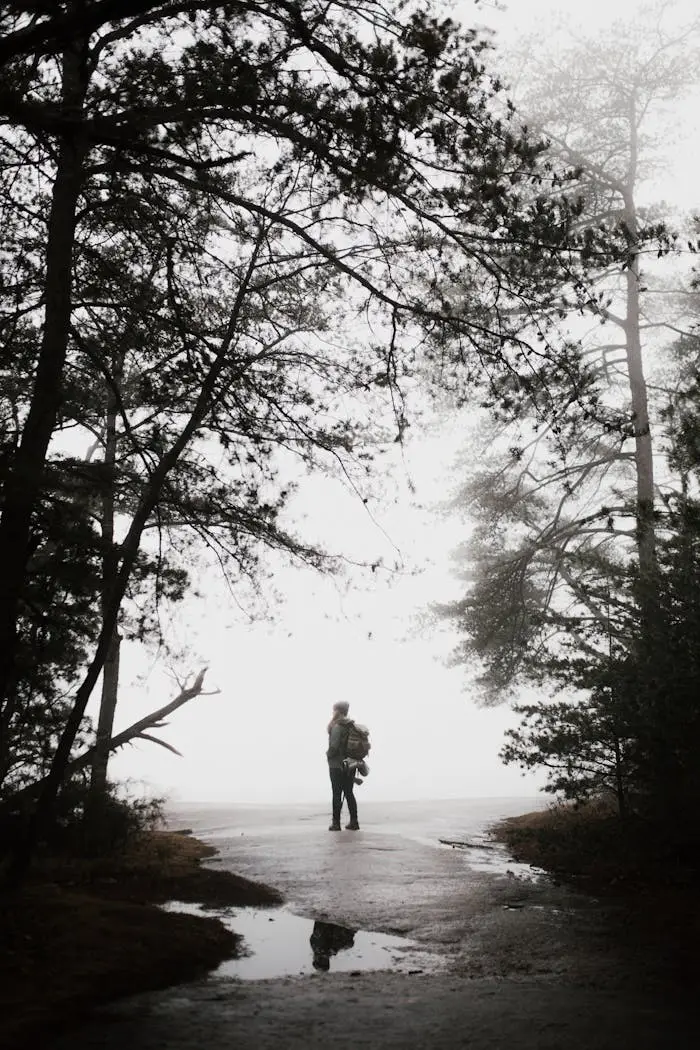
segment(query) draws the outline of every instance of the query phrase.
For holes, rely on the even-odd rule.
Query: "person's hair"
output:
[[[330,721],[327,727],[329,733],[334,724],[341,718],[346,716],[349,710],[349,703],[340,700],[333,705],[333,713]]]

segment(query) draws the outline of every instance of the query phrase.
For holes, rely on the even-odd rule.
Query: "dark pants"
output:
[[[332,786],[332,817],[333,823],[340,823],[343,795],[347,803],[351,822],[357,822],[357,806],[354,794],[354,773],[348,773],[343,769],[329,768],[329,772]]]

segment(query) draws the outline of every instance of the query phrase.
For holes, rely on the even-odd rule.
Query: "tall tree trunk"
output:
[[[264,231],[261,231],[235,299],[224,338],[201,386],[191,414],[178,437],[154,468],[134,514],[129,530],[120,547],[119,564],[114,583],[107,596],[102,627],[95,651],[82,683],[76,691],[74,703],[58,743],[48,775],[43,781],[35,810],[24,838],[13,855],[9,878],[15,881],[21,880],[29,867],[38,838],[50,820],[58,793],[70,764],[71,751],[82,722],[88,702],[98,680],[108,654],[113,633],[118,623],[119,610],[140,548],[142,534],[157,503],[163,486],[182,453],[197,432],[216,399],[216,388],[226,364],[248,289],[264,239]],[[241,364],[241,375],[250,367],[250,361]],[[228,382],[236,382],[236,376],[233,372]]]
[[[95,747],[91,767],[90,789],[86,814],[86,828],[88,838],[94,848],[99,850],[104,824],[108,762],[118,696],[120,649],[121,638],[117,622],[113,627],[103,670],[102,688]],[[118,569],[119,557],[114,538],[115,494],[115,472],[117,448],[117,394],[113,384],[108,383],[106,389],[106,411],[104,461],[104,487],[102,495],[101,526],[103,547],[101,608],[103,621],[107,618],[109,597],[114,587]],[[119,384],[123,371],[123,361],[117,359],[120,351],[116,352],[112,370],[114,384]]]
[[[636,484],[636,528],[641,591],[640,598],[643,631],[647,636],[653,628],[657,609],[657,564],[654,510],[654,471],[652,438],[648,408],[647,385],[644,371],[640,324],[640,262],[638,237],[639,229],[634,194],[638,171],[638,121],[635,96],[632,92],[629,105],[629,165],[624,193],[624,221],[628,232],[631,256],[626,275],[626,311],[625,322],[626,352],[631,403],[631,414],[635,444]]]
[[[643,577],[653,578],[656,570],[656,544],[654,514],[654,472],[652,439],[648,407],[647,386],[644,373],[640,329],[639,284],[640,279],[638,258],[636,255],[626,274],[627,287],[626,348],[635,448],[638,552],[640,571]]]
[[[94,800],[102,799],[106,793],[108,759],[110,750],[109,743],[112,737],[114,720],[118,696],[121,636],[116,626],[112,633],[103,671],[103,679],[94,757],[91,766],[91,775],[90,790]]]
[[[7,747],[7,734],[16,702],[15,696],[18,624],[30,550],[32,516],[40,493],[48,447],[55,427],[62,396],[62,384],[71,319],[72,263],[78,199],[83,185],[87,141],[80,127],[88,80],[84,55],[87,41],[75,41],[63,56],[63,110],[75,119],[74,129],[64,132],[60,143],[49,217],[46,254],[43,330],[30,406],[17,453],[5,484],[0,530],[0,753]]]

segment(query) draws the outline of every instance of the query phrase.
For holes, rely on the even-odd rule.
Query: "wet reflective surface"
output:
[[[283,908],[266,909],[238,908],[213,911],[202,906],[175,901],[165,905],[166,910],[202,915],[216,915],[225,926],[244,937],[244,956],[224,962],[216,971],[216,975],[251,980],[329,972],[359,972],[385,970],[406,973],[412,972],[435,973],[444,968],[444,959],[423,949],[420,945],[405,938],[378,933],[355,930],[336,924],[302,918]]]
[[[500,819],[533,807],[531,800],[456,800],[408,803],[362,803],[361,832],[328,834],[328,815],[322,808],[309,805],[227,807],[189,806],[179,814],[180,826],[190,827],[220,852],[209,864],[276,887],[284,896],[290,913],[330,920],[359,931],[382,930],[427,946],[441,955],[454,954],[458,944],[478,940],[481,946],[469,954],[482,960],[490,939],[475,933],[488,910],[488,900],[497,894],[502,917],[512,919],[516,912],[501,911],[500,904],[522,895],[520,883],[526,880],[536,886],[542,901],[549,893],[549,883],[526,866],[517,865],[491,837],[488,829]],[[456,841],[460,846],[444,845],[440,840]]]
[[[472,871],[491,873],[495,875],[506,875],[534,882],[545,881],[551,878],[545,871],[528,864],[516,862],[509,857],[503,848],[495,849],[489,845],[481,849],[478,844],[471,844],[465,848],[446,846],[441,848],[449,848],[460,849],[464,856],[466,864]]]
[[[335,957],[340,951],[348,951],[354,948],[357,931],[344,926],[322,921],[315,921],[309,941],[312,951],[312,964],[315,970],[329,971],[331,957]]]

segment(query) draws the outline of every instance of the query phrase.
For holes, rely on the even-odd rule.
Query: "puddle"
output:
[[[387,970],[398,972],[436,972],[444,967],[445,959],[426,950],[418,944],[401,937],[355,930],[335,924],[306,919],[295,915],[284,908],[266,909],[242,908],[215,910],[199,905],[173,901],[163,906],[167,910],[207,916],[215,914],[226,927],[243,936],[245,953],[243,957],[226,961],[215,971],[216,975],[252,980],[328,972],[349,972]]]
[[[468,866],[474,870],[509,876],[526,881],[539,882],[548,880],[548,875],[546,871],[528,864],[517,862],[509,858],[505,852],[489,852],[476,848],[465,851]]]
[[[480,835],[473,835],[470,840],[448,839],[439,839],[440,848],[459,850],[463,854],[468,867],[476,871],[486,872],[498,875],[504,875],[527,881],[536,882],[547,881],[549,877],[546,871],[531,865],[514,861],[500,844],[486,841],[479,841]]]

